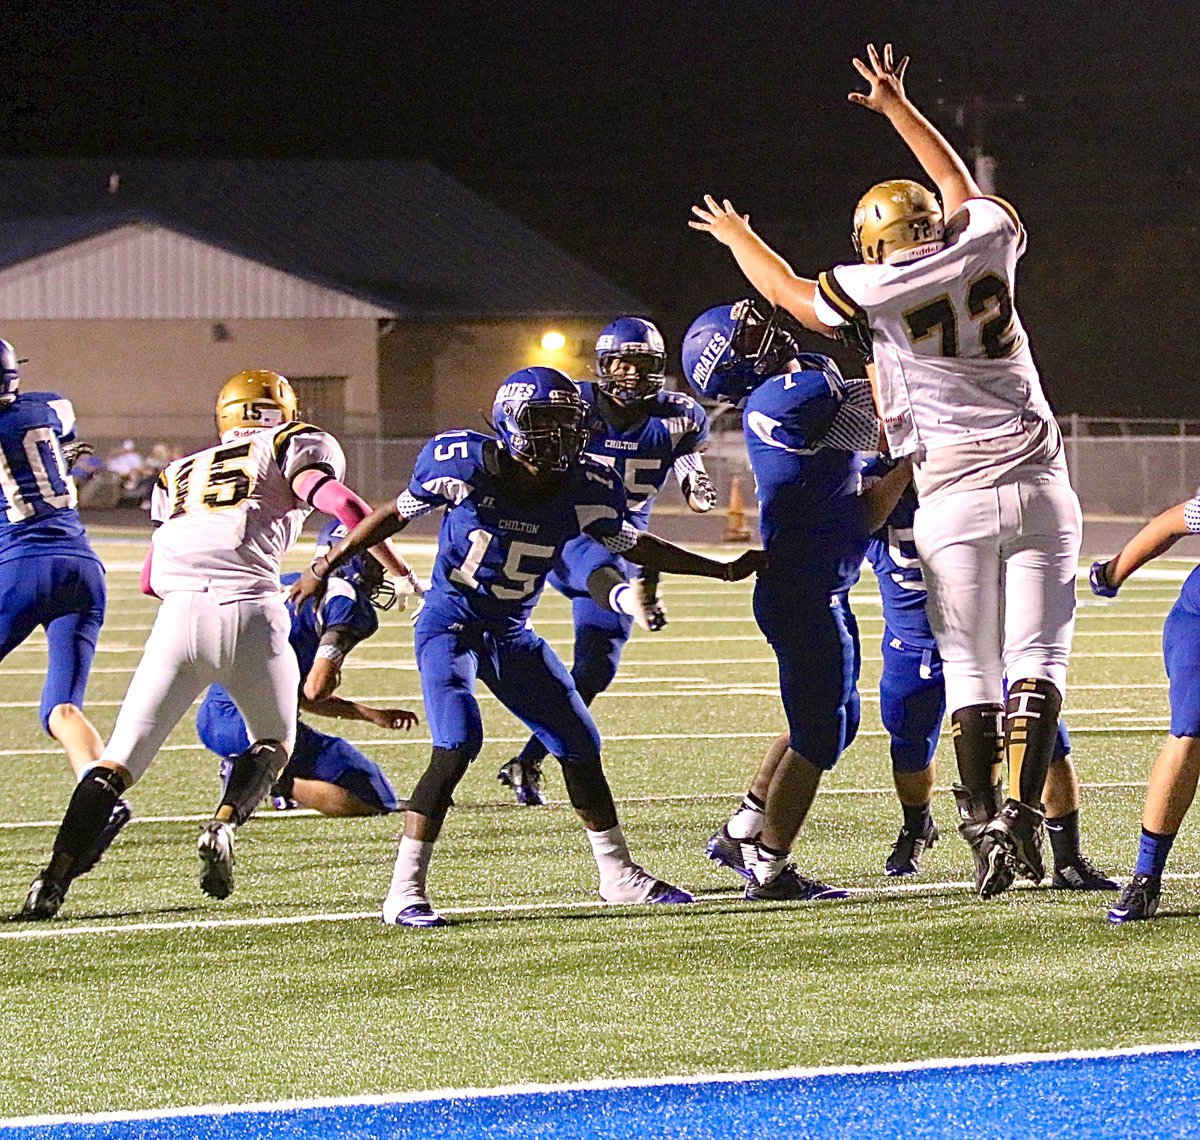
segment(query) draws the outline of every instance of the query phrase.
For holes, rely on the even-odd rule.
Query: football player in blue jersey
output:
[[[663,391],[666,363],[664,340],[656,326],[643,318],[624,316],[605,327],[595,345],[596,381],[579,383],[582,399],[590,408],[588,455],[615,469],[624,483],[631,524],[640,531],[648,530],[653,500],[673,471],[690,509],[702,514],[716,505],[716,492],[700,456],[708,441],[708,419],[702,408],[687,394]],[[635,578],[632,566],[585,534],[567,544],[548,577],[548,583],[571,600],[575,634],[571,674],[581,698],[587,705],[613,681],[624,645],[635,622],[654,632],[664,627],[666,618],[654,570]],[[519,804],[538,805],[546,803],[542,787],[542,763],[547,753],[544,744],[534,734],[519,754],[500,769],[499,780],[513,789]],[[617,611],[594,600],[594,573],[605,569],[615,589],[629,580],[630,590],[616,590]]]
[[[913,524],[918,505],[915,489],[907,487],[885,524],[871,536],[866,553],[879,584],[884,622],[880,686],[881,719],[891,738],[890,747],[894,783],[904,816],[902,828],[884,867],[889,877],[918,874],[921,855],[940,838],[930,811],[935,772],[934,758],[946,704],[942,662],[925,608],[927,593],[913,538]],[[1066,725],[1060,720],[1053,756],[1042,795],[1054,864],[1051,886],[1060,890],[1117,890],[1117,882],[1098,871],[1080,850],[1078,789]],[[961,821],[958,829],[972,848],[978,890],[988,865],[981,846],[985,826],[1002,804],[998,757],[990,796],[980,797],[957,783],[953,789]],[[864,471],[864,486],[885,475],[895,464],[882,455],[870,461]]]
[[[511,375],[499,389],[492,410],[497,437],[470,431],[451,431],[432,438],[419,454],[409,486],[394,503],[378,508],[327,554],[316,559],[290,593],[296,603],[318,594],[331,572],[360,551],[402,530],[409,520],[444,507],[431,585],[415,626],[416,656],[433,744],[431,761],[409,798],[404,830],[382,916],[386,923],[415,927],[446,925],[426,895],[428,865],[454,790],[484,742],[476,686],[481,679],[506,707],[538,735],[561,764],[569,800],[583,821],[599,871],[601,899],[611,903],[685,903],[691,895],[645,872],[630,856],[601,762],[599,733],[566,668],[529,622],[547,576],[567,543],[585,533],[634,563],[664,571],[739,581],[765,564],[763,551],[747,551],[730,564],[708,559],[636,529],[629,520],[626,493],[616,470],[585,456],[588,410],[574,381],[555,369],[534,366]],[[606,575],[598,574],[597,601],[604,605],[612,586]]]
[[[1152,767],[1148,780],[1135,871],[1115,904],[1107,913],[1108,921],[1117,924],[1153,919],[1159,907],[1163,873],[1176,837],[1193,802],[1200,774],[1200,566],[1191,571],[1163,625],[1162,647],[1169,684],[1170,721],[1168,735]],[[1090,574],[1091,590],[1100,597],[1114,598],[1125,581],[1143,565],[1166,552],[1183,536],[1200,534],[1200,495],[1168,509],[1146,524],[1111,560],[1094,562]]]
[[[332,718],[361,721],[390,729],[406,729],[417,723],[417,715],[404,709],[379,709],[336,696],[342,663],[356,645],[375,634],[380,626],[374,610],[386,610],[396,603],[397,594],[377,559],[367,551],[346,562],[330,579],[319,605],[300,608],[289,604],[291,622],[290,643],[298,658],[302,680],[300,710]],[[295,747],[271,793],[276,808],[309,807],[329,816],[360,816],[389,813],[399,806],[393,788],[378,765],[345,740],[319,732],[299,720]],[[197,716],[197,731],[204,746],[230,762],[251,746],[245,723],[231,697],[221,685],[215,684],[208,690]],[[333,519],[324,525],[317,540],[317,554],[323,554],[348,533],[345,525]],[[300,574],[285,574],[280,581],[287,588],[300,578]]]
[[[744,407],[743,427],[760,507],[760,531],[771,563],[757,578],[754,595],[755,618],[776,655],[788,733],[771,746],[739,811],[709,840],[708,856],[747,879],[746,898],[815,900],[846,897],[846,892],[800,874],[790,860],[791,848],[813,802],[823,773],[832,768],[859,729],[858,677],[860,658],[857,626],[849,604],[849,590],[858,578],[869,534],[887,516],[911,473],[904,462],[866,494],[860,494],[864,452],[877,450],[880,430],[867,381],[845,381],[831,357],[800,351],[794,338],[778,321],[778,311],[765,318],[750,300],[706,310],[690,327],[683,344],[683,371],[698,395]]]
[[[48,645],[48,666],[40,706],[41,726],[61,744],[77,779],[100,758],[104,743],[83,712],[84,696],[105,611],[106,591],[103,565],[90,545],[76,507],[76,488],[68,473],[73,461],[90,447],[75,438],[75,414],[69,400],[49,392],[20,392],[17,356],[11,344],[0,339],[0,660],[22,644],[39,624],[44,627]],[[127,802],[119,798],[79,873],[93,866],[131,816]]]

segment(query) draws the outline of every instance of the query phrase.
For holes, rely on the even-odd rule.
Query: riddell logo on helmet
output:
[[[708,381],[717,363],[730,342],[723,334],[718,332],[714,334],[702,352],[693,370],[693,382],[697,385],[703,387]]]

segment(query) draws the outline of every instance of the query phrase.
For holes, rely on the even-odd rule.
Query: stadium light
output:
[[[544,351],[551,352],[559,352],[563,350],[566,345],[566,339],[563,333],[556,330],[549,330],[542,335],[540,342],[541,347]]]

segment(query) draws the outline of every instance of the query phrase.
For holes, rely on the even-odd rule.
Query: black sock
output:
[[[1011,684],[1005,710],[1005,748],[1009,766],[1009,796],[1035,808],[1040,808],[1042,792],[1057,741],[1059,715],[1063,698],[1052,682],[1039,678],[1022,678]]]
[[[1080,857],[1079,812],[1075,810],[1066,815],[1055,818],[1047,818],[1045,822],[1053,853],[1055,866],[1059,868],[1078,861]]]
[[[86,861],[96,848],[100,834],[108,822],[115,804],[127,786],[123,777],[112,769],[97,767],[90,770],[76,785],[54,843],[52,859],[48,870],[54,878],[65,879],[75,866]]]
[[[927,832],[932,824],[932,819],[929,803],[922,805],[914,806],[902,804],[904,819],[904,828],[910,832],[920,834]]]
[[[991,795],[991,790],[997,781],[1003,758],[1004,743],[1002,721],[1003,708],[997,704],[981,704],[958,709],[951,716],[952,736],[956,759],[962,785],[975,796],[983,798]]]

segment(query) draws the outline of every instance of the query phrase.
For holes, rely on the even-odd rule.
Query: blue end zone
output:
[[[957,1137],[972,1133],[990,1137],[1040,1135],[1044,1137],[1182,1135],[1200,1134],[1200,1048],[1182,1050],[997,1063],[937,1064],[927,1068],[841,1072],[808,1076],[735,1079],[430,1098],[103,1120],[84,1123],[0,1124],[3,1140],[249,1140],[319,1140],[326,1137],[399,1138],[439,1136],[597,1138],[719,1137],[723,1140],[794,1136]]]

